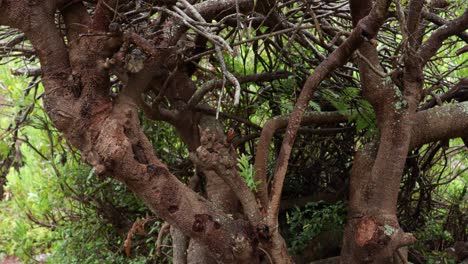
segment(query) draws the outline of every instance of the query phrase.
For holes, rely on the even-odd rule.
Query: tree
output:
[[[300,2],[228,0],[224,1],[125,1],[1,0],[0,5],[0,24],[19,30],[3,44],[8,56],[38,57],[41,68],[27,73],[40,76],[45,89],[43,103],[52,123],[81,154],[83,160],[94,168],[98,175],[111,177],[124,183],[158,216],[172,226],[175,263],[257,263],[267,259],[275,263],[293,262],[279,229],[278,214],[290,156],[301,124],[337,125],[353,119],[353,114],[336,106],[319,105],[321,109],[331,108],[338,111],[306,112],[320,84],[329,89],[346,86],[359,87],[361,95],[372,107],[375,113],[377,133],[359,142],[350,175],[348,217],[341,256],[343,263],[393,263],[396,252],[415,241],[415,237],[401,228],[397,218],[397,200],[405,164],[410,151],[430,142],[468,136],[468,104],[461,98],[468,79],[460,77],[450,92],[439,95],[434,92],[443,81],[430,78],[429,64],[446,40],[455,37],[467,42],[468,8],[456,18],[447,20],[437,15],[438,1],[428,4],[420,0],[414,0],[405,5],[387,0],[350,1],[348,9],[343,1]],[[302,87],[290,114],[271,118],[263,126],[255,153],[255,192],[247,185],[238,169],[236,147],[242,145],[244,138],[237,142],[230,131],[226,135],[220,115],[259,129],[258,125],[246,119],[220,112],[222,106],[237,106],[247,93],[240,85],[251,82],[260,83],[289,78],[292,70]],[[178,179],[156,155],[140,124],[139,110],[146,118],[171,124],[187,147],[196,170],[188,186]],[[254,58],[255,73],[240,76],[226,63],[238,54],[244,55],[250,42],[253,47],[249,59]],[[269,150],[274,134],[287,125],[271,180],[267,175]],[[205,198],[193,190],[204,184]],[[222,100],[224,90],[233,103]],[[467,71],[462,64],[451,71]],[[30,43],[33,49],[21,48],[23,43]],[[271,71],[279,65],[288,71]],[[357,70],[347,62],[351,59],[358,66]],[[466,52],[466,47],[459,47],[458,54]],[[279,61],[270,59],[272,50]],[[432,22],[437,28],[429,28],[427,21]],[[213,100],[216,90],[222,94]],[[423,101],[430,94],[434,99]],[[443,105],[453,99],[458,102]]]

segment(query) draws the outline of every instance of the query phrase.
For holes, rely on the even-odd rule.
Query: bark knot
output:
[[[205,214],[196,214],[195,217],[195,221],[193,222],[192,229],[195,232],[204,232],[209,224],[213,223],[214,224],[213,218],[211,215]]]

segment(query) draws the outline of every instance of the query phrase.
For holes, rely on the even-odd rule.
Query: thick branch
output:
[[[240,10],[238,11],[244,12],[249,11],[254,7],[254,2],[250,0],[228,0],[224,1],[212,0],[207,0],[193,6],[196,8],[196,9],[203,17],[206,21],[210,21],[213,19],[221,18],[236,12],[236,4],[238,4]]]
[[[460,91],[468,90],[468,78],[463,78],[447,92],[442,95],[439,97],[440,101],[440,102],[444,102],[448,101],[457,96]],[[424,110],[428,109],[437,105],[437,99],[433,98],[422,105],[419,109],[420,110]]]
[[[83,159],[94,167],[98,174],[111,176],[124,183],[142,199],[156,214],[181,230],[186,234],[208,246],[222,263],[239,263],[251,258],[255,247],[252,240],[249,225],[242,220],[233,220],[210,203],[189,189],[168,171],[167,167],[154,155],[153,147],[142,131],[138,119],[138,115],[133,102],[123,95],[112,103],[108,97],[96,96],[92,91],[108,89],[108,74],[103,70],[98,70],[96,64],[100,57],[96,55],[100,50],[99,38],[87,38],[79,43],[89,48],[90,52],[83,52],[80,63],[73,68],[88,79],[82,79],[83,89],[90,92],[88,96],[74,97],[69,90],[73,83],[67,50],[59,32],[54,23],[53,9],[45,10],[43,6],[24,3],[29,1],[19,1],[14,3],[22,6],[18,10],[25,10],[25,14],[8,14],[12,17],[23,17],[30,20],[18,24],[35,47],[41,63],[46,94],[44,101],[47,112],[56,126],[74,146],[81,150]]]
[[[440,17],[433,13],[425,11],[422,11],[421,13],[424,18],[429,21],[439,26],[443,26],[446,24],[447,24],[451,22],[447,20],[441,17]],[[461,32],[456,35],[468,44],[468,32]]]
[[[236,247],[249,242],[244,228],[237,230],[235,222],[187,187],[168,171],[167,167],[154,156],[151,144],[140,130],[138,122],[138,116],[134,108],[122,102],[120,106],[116,107],[109,118],[98,124],[101,132],[96,140],[92,151],[94,155],[87,155],[88,161],[98,168],[102,168],[100,174],[107,171],[119,180],[127,184],[157,215],[178,228],[191,237],[201,241],[216,253],[220,254],[218,260],[228,263],[237,263]],[[227,243],[219,243],[220,239]],[[239,244],[242,239],[247,239]]]
[[[89,24],[91,23],[91,19],[88,13],[86,8],[82,2],[74,2],[70,5],[67,5],[61,9],[64,19],[66,25],[67,33],[67,37],[70,45],[75,44],[79,39],[79,33],[85,33],[88,29]]]
[[[442,45],[444,40],[445,40],[451,36],[462,33],[464,31],[468,28],[468,8],[461,16],[453,20],[441,27],[432,34],[426,42],[424,42],[419,51],[419,55],[423,62],[423,64],[427,63],[430,58],[435,55],[437,51]]]
[[[392,89],[388,89],[388,86],[383,84],[382,79],[379,73],[383,73],[383,69],[381,65],[377,48],[369,42],[365,42],[360,46],[358,50],[361,55],[357,57],[356,61],[359,69],[362,93],[364,98],[372,104],[378,120],[383,116],[383,106],[388,103],[388,98],[391,98]],[[358,21],[365,17],[368,13],[372,6],[372,1],[368,0],[353,0],[350,2],[351,14],[353,19],[353,23],[356,25]]]
[[[461,102],[463,103],[452,104],[441,107],[437,107],[418,112],[415,118],[415,123],[412,128],[412,134],[411,138],[410,149],[416,148],[424,144],[439,140],[441,140],[459,137],[468,137],[468,102]]]
[[[273,136],[278,130],[287,126],[291,116],[287,116],[279,116],[268,120],[263,128],[257,145],[254,168],[255,170],[255,181],[259,182],[258,191],[258,196],[263,207],[267,208],[268,204],[267,175],[267,164],[269,156],[269,150]],[[320,124],[325,124],[345,122],[347,121],[347,117],[337,112],[315,112],[311,113],[306,113],[302,119],[301,125]]]
[[[93,31],[102,32],[108,31],[107,30],[109,25],[113,19],[116,15],[119,1],[115,0],[99,0],[92,18],[92,22],[91,27]]]
[[[225,158],[220,160],[220,158],[228,156],[230,154],[211,152],[210,151],[202,146],[197,149],[197,154],[191,153],[190,158],[197,166],[206,170],[211,170],[221,177],[224,181],[231,189],[234,192],[241,203],[245,214],[252,225],[257,226],[260,224],[262,218],[256,202],[255,196],[244,181],[237,172],[236,164],[237,165],[236,160],[228,159]]]
[[[11,72],[13,75],[18,76],[23,76],[30,77],[41,76],[42,72],[41,68],[39,67],[31,67],[33,68],[16,69],[12,69]]]
[[[290,119],[285,137],[283,141],[275,170],[274,180],[271,194],[271,198],[268,212],[269,222],[272,226],[276,226],[277,222],[277,217],[283,184],[293,143],[295,139],[302,117],[311,98],[321,81],[327,77],[329,73],[345,63],[351,55],[366,39],[369,40],[375,36],[383,23],[386,17],[388,7],[391,1],[383,0],[378,0],[374,6],[369,15],[359,22],[345,42],[330,55],[327,60],[323,61],[308,78],[301,92]]]
[[[409,11],[406,28],[407,28],[408,32],[408,36],[410,44],[413,48],[419,46],[417,33],[419,32],[420,23],[421,11],[424,5],[424,0],[412,0],[410,3],[409,7]]]
[[[371,172],[369,183],[372,188],[370,197],[365,204],[360,205],[371,212],[376,211],[391,215],[396,214],[396,207],[401,175],[402,175],[411,138],[411,129],[417,105],[420,99],[423,83],[422,63],[416,52],[420,44],[418,36],[420,12],[423,7],[424,1],[418,0],[412,0],[410,4],[410,9],[406,27],[408,31],[408,42],[407,46],[404,50],[404,68],[402,74],[402,87],[397,88],[396,86],[389,84],[395,90],[393,98],[395,103],[386,104],[378,122],[380,130],[379,148]],[[397,89],[401,88],[403,95],[398,96]],[[398,107],[398,103],[404,103],[405,107]]]

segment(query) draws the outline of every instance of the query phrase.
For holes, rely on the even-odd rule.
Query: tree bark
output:
[[[434,140],[458,137],[468,138],[467,102],[416,112],[421,98],[423,81],[422,68],[450,35],[461,35],[468,25],[468,11],[455,20],[447,22],[422,44],[420,22],[423,0],[411,0],[409,7],[409,16],[402,28],[405,46],[402,51],[404,68],[397,65],[390,78],[383,79],[377,72],[382,70],[376,48],[371,44],[386,18],[389,0],[350,1],[354,29],[337,49],[327,46],[331,53],[327,59],[319,56],[322,61],[307,79],[290,117],[278,117],[268,121],[262,132],[255,165],[257,179],[263,180],[257,198],[239,176],[236,150],[225,138],[222,123],[207,113],[217,111],[199,103],[206,93],[222,86],[224,82],[215,80],[197,91],[176,44],[188,29],[179,18],[168,19],[158,24],[151,37],[109,29],[115,16],[112,8],[119,4],[113,0],[98,0],[92,13],[81,1],[46,0],[42,1],[26,1],[0,0],[0,24],[18,28],[32,44],[41,64],[42,81],[45,87],[44,106],[54,125],[81,154],[84,161],[93,166],[97,174],[109,176],[125,184],[142,199],[155,214],[170,224],[175,246],[174,263],[258,263],[267,258],[276,263],[293,263],[284,240],[280,233],[278,219],[282,190],[294,141],[301,122],[342,122],[347,118],[332,112],[303,117],[308,105],[319,85],[328,75],[347,62],[355,51],[359,50],[358,64],[363,95],[374,107],[380,134],[356,153],[350,181],[349,219],[345,231],[341,261],[345,263],[393,263],[396,251],[413,242],[415,238],[401,229],[396,216],[396,205],[401,177],[409,150]],[[139,124],[138,109],[151,119],[164,121],[173,125],[188,149],[199,174],[205,178],[205,198],[177,179],[158,158]],[[261,1],[229,0],[225,1],[204,1],[194,6],[186,5],[192,16],[199,16],[206,21],[217,20],[224,15],[246,10],[261,12],[271,24],[281,23],[281,27],[289,28],[277,11],[275,1]],[[276,165],[271,191],[266,181],[266,166],[270,142],[275,130],[288,124]],[[146,55],[141,71],[125,71],[126,56],[132,46]],[[124,87],[116,98],[109,98],[110,77],[115,74]],[[276,74],[268,73],[238,79],[244,82],[278,78]],[[61,12],[66,30],[65,34],[56,24],[56,10]],[[158,97],[150,104],[145,100],[154,95]],[[300,44],[306,46],[305,39],[298,35]],[[247,120],[252,127],[261,128]]]

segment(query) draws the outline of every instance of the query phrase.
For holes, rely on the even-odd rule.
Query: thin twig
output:
[[[374,65],[364,56],[357,50],[356,49],[355,53],[358,57],[368,65],[371,69],[373,71],[382,78],[385,78],[391,75],[395,70],[393,70],[387,73],[385,73],[376,68],[376,66]]]

